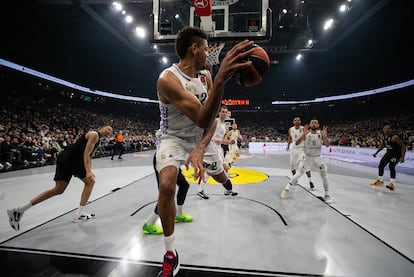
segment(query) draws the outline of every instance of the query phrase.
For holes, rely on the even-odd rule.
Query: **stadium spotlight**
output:
[[[128,24],[132,22],[133,21],[133,17],[130,15],[126,15],[125,18],[125,22]]]
[[[331,18],[327,20],[324,25],[323,29],[326,30],[330,29],[333,25],[334,23],[334,19]]]
[[[167,57],[163,57],[162,56],[161,61],[163,64],[167,64],[168,62],[168,58]]]
[[[121,11],[122,9],[122,5],[121,4],[117,2],[113,2],[112,4],[117,11]]]
[[[136,35],[140,38],[144,38],[146,37],[146,33],[144,28],[142,27],[136,27],[135,30]]]

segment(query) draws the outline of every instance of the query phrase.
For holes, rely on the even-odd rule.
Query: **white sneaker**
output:
[[[197,192],[197,195],[203,199],[209,199],[209,196],[205,194],[207,193],[204,192],[204,190]]]
[[[329,204],[333,203],[332,202],[332,199],[331,198],[327,193],[324,197],[324,201]]]
[[[1,171],[4,167],[4,165],[0,163],[0,169]]]
[[[73,222],[77,223],[82,222],[84,222],[92,219],[95,218],[95,214],[88,213],[86,212],[82,212],[80,215],[76,213],[75,214],[75,218],[74,216]]]
[[[287,198],[287,197],[289,190],[285,188],[282,192],[281,194],[281,198],[283,199]]]
[[[14,208],[9,210],[7,210],[7,212],[9,219],[9,223],[12,228],[17,231],[20,229],[19,222],[21,219],[23,215],[23,212],[21,212],[19,206],[18,208]]]
[[[5,165],[5,169],[7,170],[12,167],[12,164],[8,162],[6,162]]]
[[[238,194],[238,193],[231,190],[225,190],[224,193],[225,196],[237,196]]]

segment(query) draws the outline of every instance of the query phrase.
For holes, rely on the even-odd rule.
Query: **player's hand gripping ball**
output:
[[[262,82],[263,78],[267,72],[269,68],[270,64],[270,59],[267,53],[263,48],[256,44],[252,44],[246,51],[254,48],[253,52],[249,55],[248,60],[253,63],[248,67],[238,71],[235,73],[234,77],[236,84],[246,87],[252,87]]]

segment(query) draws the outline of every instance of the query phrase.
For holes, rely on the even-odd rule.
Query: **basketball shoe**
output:
[[[193,217],[183,212],[184,213],[180,213],[182,214],[176,216],[175,219],[175,223],[184,222],[191,222],[193,221]]]
[[[209,199],[209,196],[205,194],[204,190],[197,192],[197,195],[203,199]]]
[[[231,190],[225,190],[224,193],[225,196],[237,196],[238,194],[238,193]]]
[[[175,251],[175,256],[172,251],[167,251],[165,255],[164,256],[164,260],[162,269],[157,276],[158,277],[172,277],[176,276],[180,268],[179,258],[178,255],[177,251]]]
[[[18,207],[8,210],[7,209],[7,213],[9,218],[9,223],[12,228],[17,231],[20,229],[19,223],[23,215],[23,212],[20,211],[20,207]]]
[[[84,211],[81,214],[75,213],[75,215],[73,219],[73,222],[77,223],[82,222],[88,221],[89,220],[95,218],[95,214],[88,213]]]
[[[283,199],[287,198],[287,197],[289,190],[285,188],[282,192],[281,194],[281,198]]]
[[[379,180],[377,180],[373,182],[369,185],[374,186],[383,186],[384,184],[384,182]]]
[[[331,197],[327,194],[325,194],[324,199],[325,202],[329,204],[333,203],[332,202],[332,201]]]
[[[396,190],[395,189],[395,185],[392,183],[388,183],[390,184],[386,185],[386,189],[387,188],[392,191]]]
[[[146,234],[154,235],[158,235],[163,234],[163,229],[155,224],[149,225],[148,226],[145,222],[142,228],[142,232]]]

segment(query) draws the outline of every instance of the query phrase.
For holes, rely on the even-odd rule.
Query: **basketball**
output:
[[[262,82],[263,78],[267,72],[270,65],[270,59],[267,53],[263,48],[256,44],[252,44],[246,51],[254,48],[253,52],[251,54],[247,59],[252,62],[251,66],[238,71],[235,73],[234,77],[236,84],[246,87],[252,87]]]

